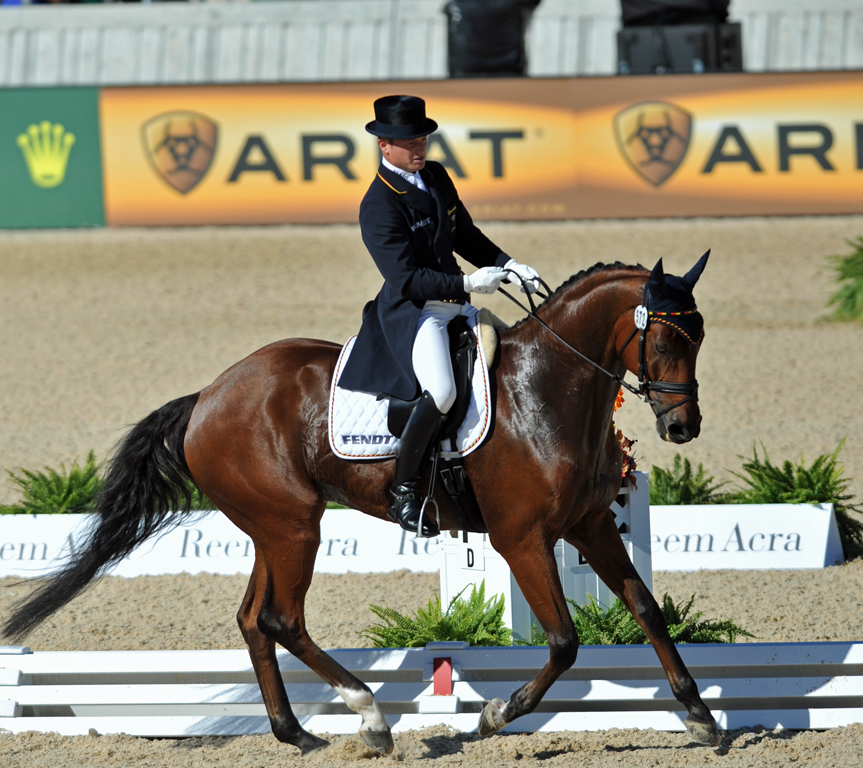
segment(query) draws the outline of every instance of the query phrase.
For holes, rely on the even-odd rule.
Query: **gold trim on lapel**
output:
[[[403,195],[408,193],[405,191],[400,191],[391,184],[382,176],[380,172],[378,172],[377,175],[380,180],[385,184],[397,194]]]

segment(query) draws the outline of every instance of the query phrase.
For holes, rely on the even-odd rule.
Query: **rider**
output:
[[[366,125],[366,130],[377,137],[382,160],[376,175],[361,204],[359,218],[362,238],[385,282],[376,298],[364,307],[362,325],[353,350],[338,383],[342,388],[392,396],[406,401],[421,396],[402,434],[388,510],[389,516],[407,530],[417,531],[421,507],[420,483],[424,459],[444,417],[454,403],[456,392],[450,357],[447,324],[457,316],[470,312],[469,293],[491,294],[504,282],[519,282],[532,293],[540,288],[537,271],[510,258],[475,226],[442,164],[426,160],[428,136],[437,129],[437,123],[425,116],[425,101],[415,96],[397,95],[377,99],[374,103],[375,120]],[[465,276],[453,255],[454,250],[479,269]],[[422,536],[437,535],[436,525],[424,516]]]

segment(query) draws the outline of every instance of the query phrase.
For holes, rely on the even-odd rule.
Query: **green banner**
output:
[[[97,88],[30,88],[0,90],[0,227],[9,228],[104,226],[104,216]]]

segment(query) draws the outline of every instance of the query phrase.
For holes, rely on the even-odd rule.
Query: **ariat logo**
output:
[[[16,142],[23,154],[31,179],[35,185],[44,188],[56,187],[64,181],[71,148],[75,141],[75,136],[67,131],[63,125],[45,120],[37,125],[31,123],[26,132],[19,135]]]
[[[631,167],[644,179],[655,186],[662,185],[677,169],[683,160],[689,145],[693,117],[689,113],[673,104],[665,102],[643,102],[624,109],[615,116],[615,132],[620,151]]]
[[[204,177],[210,168],[217,147],[218,125],[208,117],[197,113],[185,111],[173,111],[150,119],[142,127],[142,135],[145,152],[152,166],[162,179],[181,194],[188,194]]]

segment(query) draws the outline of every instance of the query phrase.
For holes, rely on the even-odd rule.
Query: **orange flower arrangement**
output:
[[[623,434],[621,430],[617,429],[613,421],[612,428],[615,433],[622,450],[624,457],[622,471],[622,475],[626,480],[637,469],[637,465],[635,457],[634,445],[636,441],[628,438]],[[623,391],[621,386],[617,394],[614,407],[615,413],[624,403]]]

